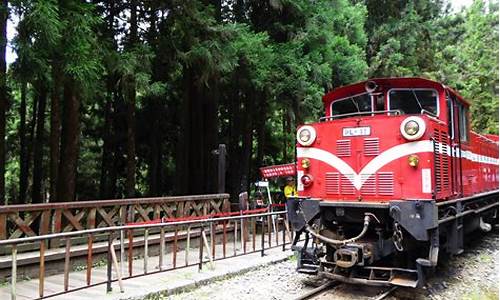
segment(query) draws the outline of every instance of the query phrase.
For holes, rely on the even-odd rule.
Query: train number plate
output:
[[[357,136],[367,136],[371,134],[371,128],[369,127],[349,127],[347,128],[343,128],[343,135],[344,137]]]

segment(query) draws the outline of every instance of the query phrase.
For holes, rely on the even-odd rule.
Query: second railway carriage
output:
[[[300,126],[297,131],[297,173],[299,197],[288,200],[289,217],[296,232],[307,232],[306,245],[301,249],[298,270],[302,272],[318,273],[340,281],[373,285],[394,285],[415,287],[423,283],[425,271],[437,265],[439,251],[457,254],[462,253],[464,235],[476,229],[491,230],[491,221],[498,222],[498,137],[484,136],[470,130],[469,103],[454,90],[438,82],[420,78],[383,78],[366,81],[336,89],[324,96],[325,115],[319,122]],[[312,244],[309,236],[315,237]]]

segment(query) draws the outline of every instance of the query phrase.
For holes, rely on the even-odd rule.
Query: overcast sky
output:
[[[10,45],[11,42],[16,33],[15,27],[16,27],[18,19],[17,16],[11,16],[11,17],[8,23],[7,34],[9,43],[7,47],[6,56],[7,64],[9,64],[16,60],[16,56],[17,57],[15,53],[12,49]],[[472,4],[473,0],[448,0],[452,5],[453,10],[456,11],[460,11],[461,8],[465,6],[469,6]],[[397,1],[399,0],[395,0],[393,1]]]
[[[473,0],[449,0],[449,1],[452,5],[452,6],[455,11],[459,11],[463,6],[470,6],[472,4]]]

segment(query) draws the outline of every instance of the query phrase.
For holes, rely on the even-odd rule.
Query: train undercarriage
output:
[[[469,197],[439,202],[426,200],[411,200],[391,201],[383,203],[326,201],[307,198],[290,198],[287,202],[289,219],[297,235],[306,234],[303,247],[292,246],[299,254],[297,270],[302,273],[315,274],[343,282],[379,286],[421,287],[425,282],[425,275],[432,272],[437,263],[440,252],[455,255],[463,252],[464,236],[476,230],[489,231],[498,220],[498,190]]]

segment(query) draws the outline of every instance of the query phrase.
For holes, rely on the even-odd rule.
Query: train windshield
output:
[[[331,105],[331,115],[336,116],[347,115],[344,117],[348,117],[352,113],[367,112],[372,111],[372,104],[371,97],[366,93],[362,94],[356,95],[350,97],[337,100],[333,101]]]
[[[389,110],[399,110],[406,114],[421,114],[424,110],[435,115],[438,115],[438,94],[436,90],[430,89],[395,89],[389,91]]]

